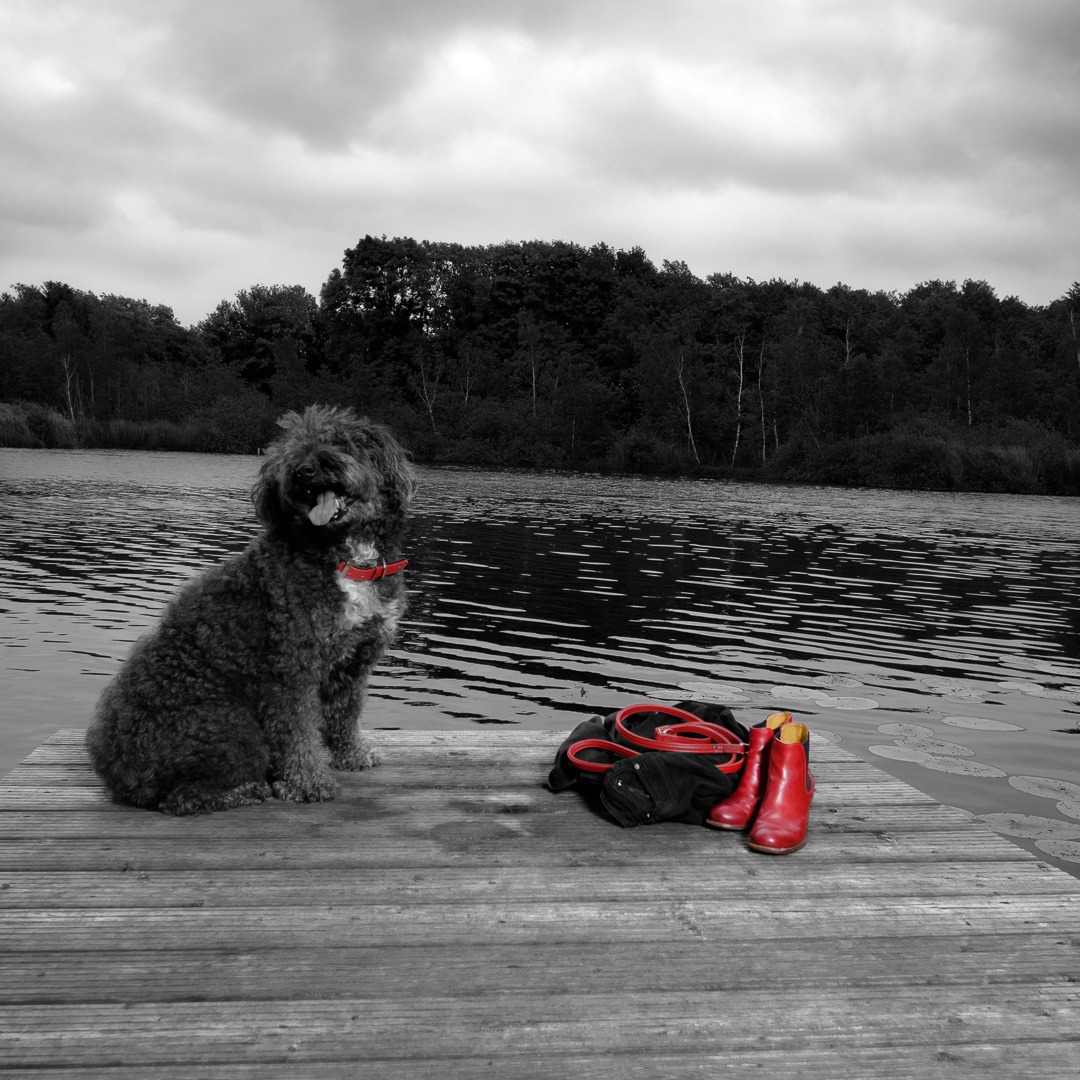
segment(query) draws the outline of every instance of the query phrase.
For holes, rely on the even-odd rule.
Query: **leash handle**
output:
[[[577,741],[570,746],[567,752],[568,759],[574,766],[583,771],[600,774],[609,771],[613,766],[614,762],[605,762],[587,761],[577,756],[581,751],[589,749],[597,749],[612,753],[625,758],[640,756],[637,750],[601,739],[586,739]]]
[[[630,705],[617,713],[614,722],[615,731],[632,746],[627,746],[601,739],[585,739],[572,744],[566,753],[570,762],[584,772],[603,773],[612,768],[614,763],[585,761],[577,755],[584,749],[601,749],[623,757],[637,757],[641,750],[707,754],[729,754],[731,759],[715,766],[722,774],[736,773],[742,768],[748,747],[726,728],[701,719],[693,714],[674,706],[651,704]],[[641,713],[660,713],[681,722],[656,728],[652,737],[637,734],[625,724],[627,719]]]
[[[738,772],[743,766],[747,745],[739,740],[736,735],[724,727],[701,719],[694,714],[673,706],[645,703],[626,707],[616,714],[614,726],[619,735],[632,744],[648,750],[662,750],[686,753],[731,754],[731,760],[717,765],[718,770],[726,774]],[[640,713],[660,713],[677,719],[682,722],[655,729],[653,737],[639,735],[626,725],[627,718]]]

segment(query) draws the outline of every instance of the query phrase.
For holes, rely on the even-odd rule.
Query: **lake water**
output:
[[[373,677],[366,726],[443,730],[486,723],[569,730],[583,717],[634,702],[692,697],[725,702],[748,725],[775,708],[790,708],[810,725],[813,739],[833,739],[944,802],[964,808],[1043,857],[1080,876],[1080,550],[1080,500],[877,491],[463,469],[424,469],[408,551],[412,607],[396,647]],[[85,727],[96,698],[137,636],[151,625],[181,581],[243,547],[256,524],[247,493],[259,465],[258,458],[148,453],[0,450],[0,775],[59,727]]]

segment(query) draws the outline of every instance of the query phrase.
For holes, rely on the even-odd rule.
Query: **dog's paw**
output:
[[[260,803],[271,795],[271,786],[261,781],[247,783],[231,789],[197,788],[192,786],[176,788],[161,801],[158,808],[161,812],[176,816],[204,814]]]
[[[374,767],[381,763],[381,758],[373,745],[366,741],[361,741],[349,748],[331,752],[331,767],[338,770],[347,771],[358,771]]]
[[[319,774],[311,777],[282,779],[272,783],[272,791],[275,798],[285,801],[302,802],[318,802],[333,800],[340,791],[340,786],[331,776],[324,774]]]

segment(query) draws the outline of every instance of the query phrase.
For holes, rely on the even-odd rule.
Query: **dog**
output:
[[[157,627],[141,637],[98,701],[85,742],[92,762],[114,801],[176,815],[208,813],[277,798],[301,803],[333,799],[340,789],[330,770],[359,770],[378,763],[373,748],[360,734],[360,718],[369,674],[393,638],[406,607],[401,546],[417,481],[405,453],[388,429],[341,407],[313,406],[281,417],[282,436],[269,447],[251,494],[262,530],[243,553],[191,581],[168,604]]]

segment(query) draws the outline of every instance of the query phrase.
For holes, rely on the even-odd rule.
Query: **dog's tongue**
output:
[[[320,494],[316,503],[308,513],[309,519],[314,525],[319,526],[325,525],[333,518],[337,511],[337,500],[333,491],[327,490]]]

